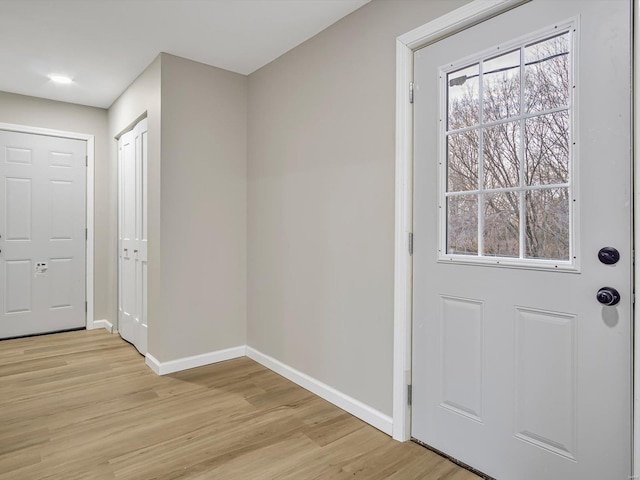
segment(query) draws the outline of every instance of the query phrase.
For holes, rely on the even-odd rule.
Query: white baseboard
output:
[[[113,324],[109,321],[105,319],[101,319],[103,320],[94,320],[93,323],[92,327],[89,329],[95,329],[102,328],[106,329],[109,333],[115,333],[115,330]]]
[[[304,388],[357,417],[385,433],[391,436],[393,422],[391,417],[315,379],[273,358],[247,346],[246,349],[246,356]]]
[[[244,345],[227,349],[165,362],[161,362],[151,354],[147,352],[145,362],[156,374],[163,375],[245,356],[249,357],[262,365],[346,411],[387,434],[391,436],[393,422],[391,417],[323,383],[312,377],[250,347]]]
[[[145,362],[157,375],[164,375],[192,368],[198,367],[245,356],[246,354],[246,346],[242,346],[234,347],[223,350],[187,357],[165,362],[161,362],[155,358],[152,354],[147,353]]]

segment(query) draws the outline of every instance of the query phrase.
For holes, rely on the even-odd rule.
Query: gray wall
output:
[[[94,320],[106,319],[113,322],[116,317],[115,299],[116,292],[114,283],[116,271],[110,255],[111,244],[109,239],[113,234],[111,217],[110,176],[110,169],[107,145],[107,110],[3,92],[0,92],[0,122],[95,135],[95,175],[94,179],[95,191],[94,216],[95,220],[94,261]]]
[[[160,325],[150,325],[150,352],[162,362],[246,344],[246,154],[247,132],[247,80],[244,76],[163,53],[161,81],[162,134],[161,243],[163,320]]]
[[[248,204],[248,345],[287,364],[391,416],[392,410],[394,236],[395,74],[395,40],[398,36],[468,2],[464,0],[375,0],[249,76]]]
[[[110,154],[114,181],[117,177],[117,143],[115,138],[146,114],[149,122],[148,222],[148,350],[157,360],[164,362],[246,344],[246,181],[247,77],[163,53],[149,66],[109,109]],[[113,218],[117,217],[116,206],[117,184],[112,184]],[[114,232],[112,262],[116,262],[117,239]]]

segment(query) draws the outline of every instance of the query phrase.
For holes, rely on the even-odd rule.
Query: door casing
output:
[[[87,142],[86,200],[86,224],[87,232],[86,245],[85,292],[87,305],[86,312],[86,330],[103,327],[108,327],[110,323],[105,320],[94,322],[94,186],[95,164],[95,139],[94,135],[15,124],[3,123],[0,122],[0,130],[5,130],[15,132],[52,136],[72,139],[83,140]]]
[[[412,314],[412,287],[413,265],[410,253],[413,216],[413,109],[410,99],[413,76],[413,51],[532,0],[474,0],[468,4],[396,38],[396,139],[395,232],[394,331],[393,400],[393,439],[404,441],[411,439],[411,409],[409,405],[409,386],[411,382],[411,363],[412,351],[411,336]],[[638,138],[640,121],[640,95],[636,95],[636,82],[640,81],[640,40],[636,33],[640,27],[640,0],[633,0],[633,101],[633,124],[632,128],[634,185],[634,225],[640,225],[640,212],[635,207],[640,204],[640,193],[636,185],[640,184],[640,169],[637,162],[640,155]],[[633,478],[637,478],[640,471],[640,415],[635,414],[640,408],[640,356],[634,347],[633,356],[633,445]],[[637,252],[640,247],[640,235],[634,231],[633,245]],[[640,344],[640,329],[633,329],[634,344]],[[640,271],[640,265],[634,266],[634,279]],[[634,325],[639,313],[634,309]]]

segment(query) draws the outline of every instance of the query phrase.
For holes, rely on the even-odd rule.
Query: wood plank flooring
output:
[[[361,479],[478,480],[476,476],[416,444],[395,442],[381,432],[247,358],[242,358],[161,377],[155,375],[132,346],[103,330],[93,330],[0,341],[0,479],[41,480],[143,479],[290,480]]]

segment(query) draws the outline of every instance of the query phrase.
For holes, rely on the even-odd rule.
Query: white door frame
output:
[[[94,135],[14,124],[4,123],[0,122],[0,130],[4,130],[23,133],[36,134],[80,140],[85,140],[87,144],[86,152],[87,158],[86,187],[86,229],[87,227],[85,277],[86,281],[85,285],[87,306],[86,311],[86,325],[87,331],[98,327],[94,325],[94,179],[95,139]]]
[[[396,41],[396,110],[395,259],[394,298],[394,353],[393,376],[393,439],[404,441],[411,439],[411,412],[408,403],[408,387],[411,383],[411,366],[412,346],[411,342],[412,308],[412,259],[409,253],[413,219],[413,108],[410,102],[410,83],[413,79],[413,54],[415,50],[525,3],[531,0],[474,0],[468,4],[398,37]],[[640,142],[636,142],[640,120],[640,95],[634,95],[634,121],[633,132],[635,184],[640,185],[640,170],[636,161],[640,156]],[[633,415],[633,464],[634,476],[640,465],[640,415]],[[640,410],[640,356],[634,350],[633,407]],[[634,70],[634,92],[636,82],[640,80],[640,39],[634,34],[633,56]],[[633,0],[633,29],[637,32],[640,25],[640,0]],[[634,205],[640,205],[640,189],[634,186]],[[634,329],[634,343],[640,345],[640,329]],[[640,211],[634,209],[634,223],[640,226]],[[634,247],[637,252],[640,247],[640,235],[634,235]],[[635,266],[634,277],[640,270],[640,265]],[[634,309],[634,323],[639,314]]]

